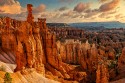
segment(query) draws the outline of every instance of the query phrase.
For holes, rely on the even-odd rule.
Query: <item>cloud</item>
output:
[[[35,19],[36,20],[41,17],[43,18],[47,18],[47,22],[74,22],[89,21],[87,22],[92,21],[100,21],[115,20],[119,19],[120,20],[125,18],[124,15],[119,15],[120,11],[117,11],[122,8],[119,7],[119,9],[118,8],[120,0],[99,0],[100,2],[97,6],[99,7],[97,7],[92,8],[94,7],[90,4],[92,3],[85,3],[81,2],[75,5],[72,9],[66,7],[69,7],[67,6],[69,5],[65,6],[64,6],[52,11],[47,11],[46,8],[47,6],[44,4],[40,4],[39,6],[35,7],[33,7],[33,15]],[[15,19],[22,20],[26,20],[27,16],[27,8],[25,8],[21,7],[21,6],[18,0],[0,0],[0,17],[1,15],[4,16],[8,16]],[[63,2],[65,2],[61,4],[63,4],[67,3],[68,4],[71,2],[75,1],[77,0],[59,0],[57,1]]]
[[[6,16],[9,17],[14,18],[12,19],[22,20],[26,20],[27,18],[27,12],[25,11],[26,12],[22,12],[18,14],[14,14],[6,13],[0,13],[0,17],[1,16],[5,17],[3,16],[7,17]]]
[[[104,3],[102,2],[110,1],[108,0],[99,0],[99,2]]]
[[[38,5],[40,6],[34,8],[33,11],[33,13],[40,13],[45,11],[46,9],[46,5],[42,4]]]
[[[97,17],[104,18],[108,16],[107,13],[102,13]]]
[[[116,9],[115,11],[103,12],[97,17],[103,18],[107,18],[108,16],[108,18],[112,16],[115,16],[113,15],[117,13]]]
[[[73,20],[77,18],[81,18],[83,15],[83,14],[76,12],[72,10],[70,10],[65,12],[61,14],[60,13],[60,18],[62,18],[69,19],[69,18]]]
[[[108,12],[108,14],[114,14],[118,12],[119,11],[116,10]]]
[[[122,14],[119,14],[115,15],[115,18],[118,19],[124,18],[125,16],[122,15]]]
[[[6,4],[7,5],[11,5],[19,2],[15,0],[0,0],[0,6],[2,6]]]
[[[61,15],[61,17],[69,17],[73,16],[74,12],[71,10],[67,12],[66,12]]]
[[[100,12],[96,11],[96,8],[95,10],[91,10],[83,16],[85,17],[83,18],[89,18],[94,16],[98,14]]]
[[[112,15],[118,12],[115,8],[117,7],[120,1],[121,0],[113,0],[107,3],[103,3],[100,7],[96,9],[92,9],[90,8],[84,11],[85,15],[84,14],[84,18],[90,18],[94,16],[98,15],[99,18],[108,18],[108,20],[111,16],[109,15]],[[103,1],[108,1],[106,0],[100,0]],[[115,9],[115,10],[114,11],[114,9]]]
[[[21,13],[21,6],[19,2],[14,0],[0,0],[1,1],[0,4],[0,13],[8,13],[13,14],[17,14]],[[16,8],[16,9],[15,10],[15,8]],[[1,12],[1,11],[2,11],[3,12]]]
[[[99,9],[101,12],[105,12],[110,11],[114,9],[119,5],[120,1],[121,0],[112,0],[111,2],[105,3],[101,5]]]
[[[84,18],[89,18],[94,16],[100,13],[98,9],[89,9],[83,12],[86,14],[84,14]]]
[[[83,3],[82,2],[78,3],[74,8],[74,11],[76,11],[80,13],[88,9],[89,9],[90,5],[89,3]]]
[[[68,9],[67,7],[62,7],[57,10],[61,11],[64,11]]]
[[[121,14],[118,14],[114,17],[117,19],[119,19],[121,16]]]

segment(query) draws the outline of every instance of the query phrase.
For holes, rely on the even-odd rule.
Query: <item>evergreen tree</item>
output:
[[[9,73],[7,72],[4,77],[4,83],[12,83],[12,79]]]

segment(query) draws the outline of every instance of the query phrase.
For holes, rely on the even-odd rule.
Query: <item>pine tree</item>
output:
[[[12,79],[9,73],[7,72],[4,77],[4,83],[12,83]]]

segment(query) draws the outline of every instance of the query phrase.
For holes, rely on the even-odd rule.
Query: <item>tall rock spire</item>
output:
[[[27,22],[32,23],[34,18],[32,14],[32,9],[33,5],[31,4],[27,4],[28,15],[27,18]]]

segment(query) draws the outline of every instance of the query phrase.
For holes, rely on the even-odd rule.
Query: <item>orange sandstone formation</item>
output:
[[[96,72],[96,83],[110,83],[108,82],[109,78],[109,75],[107,67],[106,68],[105,64],[100,64],[99,63],[98,68]]]
[[[122,51],[122,53],[118,60],[118,66],[119,68],[125,65],[125,46]]]
[[[17,67],[16,67],[15,71],[21,70],[27,68],[34,68],[39,72],[43,74],[45,73],[45,72],[44,65],[46,69],[52,72],[55,72],[54,75],[56,74],[57,76],[59,75],[64,78],[69,79],[70,77],[68,74],[68,72],[74,68],[74,67],[63,62],[62,61],[59,56],[57,52],[56,37],[55,35],[50,33],[46,25],[46,21],[45,17],[44,19],[39,18],[37,23],[33,21],[32,10],[32,5],[30,4],[27,5],[28,13],[27,21],[17,21],[7,17],[2,19],[6,19],[6,24],[1,24],[0,27],[2,27],[1,30],[2,36],[1,34],[2,46],[0,46],[4,49],[10,50],[14,55],[15,53]],[[9,39],[6,39],[7,38]]]
[[[34,18],[32,14],[32,9],[33,5],[31,4],[27,4],[27,8],[28,12],[27,22],[32,23]]]

